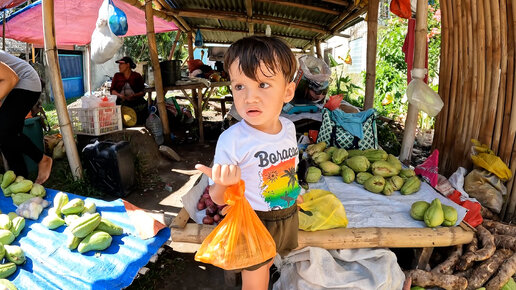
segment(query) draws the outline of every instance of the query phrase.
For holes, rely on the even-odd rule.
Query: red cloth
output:
[[[414,54],[415,38],[415,29],[416,19],[408,19],[408,29],[407,33],[402,49],[405,55],[405,61],[407,64],[407,84],[412,80],[411,71],[413,67]],[[426,44],[426,49],[425,66],[428,70],[428,41]],[[424,80],[425,83],[428,83],[428,74],[426,74]]]
[[[438,183],[438,162],[439,152],[436,148],[431,154],[422,164],[418,165],[415,169],[415,173],[422,176],[425,180],[431,184],[431,186],[435,188]]]
[[[412,14],[411,5],[411,1],[409,0],[392,0],[390,4],[390,11],[394,14],[402,18],[409,19],[411,18]]]
[[[453,193],[447,196],[449,199],[460,205],[468,210],[464,219],[465,223],[466,222],[473,227],[475,227],[479,225],[483,222],[483,219],[481,215],[481,207],[480,203],[467,200],[463,201],[462,202],[460,198],[461,194],[459,191],[455,190]]]

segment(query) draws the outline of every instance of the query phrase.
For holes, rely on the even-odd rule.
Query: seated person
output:
[[[129,107],[133,109],[136,112],[137,118],[136,124],[143,126],[148,115],[148,106],[147,102],[144,98],[145,94],[144,89],[144,82],[143,77],[138,73],[131,70],[137,67],[136,65],[130,57],[126,56],[116,61],[119,65],[119,72],[114,75],[110,90],[111,94],[117,96],[116,104]]]

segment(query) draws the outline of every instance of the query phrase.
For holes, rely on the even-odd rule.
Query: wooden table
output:
[[[164,87],[164,96],[169,91],[177,90],[182,92],[185,97],[189,100],[194,110],[195,117],[198,121],[199,129],[199,134],[200,142],[203,143],[204,141],[204,136],[203,123],[202,112],[207,106],[209,100],[213,93],[215,88],[226,86],[230,86],[230,82],[211,82],[207,87],[205,83],[198,82],[184,85],[179,85]],[[155,87],[149,87],[144,90],[148,95],[149,102],[152,101],[152,94],[155,90]],[[190,94],[186,91],[190,89]]]

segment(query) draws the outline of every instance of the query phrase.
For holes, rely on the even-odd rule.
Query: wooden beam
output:
[[[252,0],[245,0],[245,6],[248,19],[249,17],[250,19],[253,15],[253,13]],[[249,35],[254,35],[254,24],[251,22],[247,22],[248,30]]]
[[[368,4],[368,6],[357,10],[351,14],[349,15],[342,21],[329,31],[333,35],[337,33],[345,27],[349,27],[348,24],[352,21],[357,18],[365,12],[368,11],[368,15],[369,13],[369,6],[372,4]],[[378,12],[376,12],[377,17],[378,16]]]
[[[150,56],[154,73],[154,77],[156,92],[157,105],[159,113],[163,128],[163,136],[166,141],[170,141],[170,131],[167,112],[165,104],[163,87],[161,71],[159,62],[155,36],[153,12],[152,4],[152,0],[145,0],[145,10],[146,24],[147,36],[149,48]]]
[[[304,4],[290,1],[280,0],[255,0],[259,2],[260,2],[276,4],[286,6],[299,8],[304,9],[321,12],[323,13],[335,15],[339,15],[340,13],[338,11],[322,7]]]
[[[191,30],[187,32],[188,48],[188,58],[191,60],[195,59],[194,58],[193,51],[194,53],[193,40],[193,31]]]
[[[51,79],[51,84],[53,92],[55,105],[59,121],[60,131],[62,135],[67,157],[73,177],[77,180],[82,179],[83,175],[82,167],[74,137],[71,123],[67,108],[59,64],[58,53],[55,36],[54,9],[54,0],[42,0],[42,18],[44,34],[44,49],[45,51]]]
[[[427,37],[427,17],[428,13],[427,9],[427,0],[418,0],[416,14],[416,24],[413,68],[425,68]],[[407,117],[405,123],[405,129],[399,158],[401,162],[408,164],[410,163],[415,136],[417,125],[419,111],[417,107],[409,103],[408,108]]]
[[[419,228],[380,228],[376,227],[360,228],[340,228],[310,232],[298,231],[298,248],[310,246],[319,247],[327,249],[358,248],[376,248],[391,247],[396,248],[443,247],[462,244],[466,244],[472,242],[474,231],[457,227]],[[171,237],[173,242],[184,242],[201,244],[206,237],[216,227],[212,225],[202,225],[194,223],[187,223],[185,227],[181,229],[177,228],[172,229]]]
[[[174,56],[174,52],[180,37],[182,33],[181,31],[177,31],[175,39],[169,54],[168,60],[172,60],[173,56]]]
[[[267,24],[286,27],[327,34],[328,32],[323,26],[308,22],[292,21],[279,17],[253,14],[253,17],[249,18],[246,13],[233,12],[217,10],[199,9],[174,9],[170,11],[164,11],[167,15],[179,17],[204,18],[215,18],[225,20],[263,24]]]
[[[163,19],[167,21],[168,22],[173,22],[180,30],[185,31],[189,30],[188,26],[186,27],[177,19],[167,14],[163,11],[160,11],[153,9],[153,15]],[[121,0],[127,3],[144,11],[145,11],[145,5],[144,5],[137,0]],[[164,7],[169,7],[168,5]]]
[[[198,29],[203,30],[210,31],[214,31],[221,32],[219,31],[232,32],[241,33],[245,34],[249,32],[247,30],[229,29],[230,28],[215,27],[197,26],[192,28],[194,30]],[[312,41],[313,38],[311,37],[297,36],[293,36],[284,34],[272,33],[274,35],[280,37],[295,39],[305,40]],[[265,32],[255,32],[256,35],[265,35]],[[347,36],[343,36],[341,37],[345,37]]]
[[[364,110],[368,109],[373,108],[374,102],[375,87],[376,71],[376,63],[377,41],[377,24],[378,16],[379,0],[372,0],[368,2],[367,39],[366,71],[366,83],[364,103]]]
[[[348,7],[348,2],[343,0],[323,0],[323,2],[326,2],[338,5],[344,6],[345,8]]]
[[[328,27],[330,30],[332,29],[349,15],[354,12],[353,11],[354,7],[353,6],[348,9],[346,9],[341,13],[340,13],[338,17],[329,24]]]

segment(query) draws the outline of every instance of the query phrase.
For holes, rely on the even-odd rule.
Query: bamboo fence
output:
[[[470,156],[471,138],[477,139],[486,144],[508,165],[514,176],[516,169],[516,84],[515,48],[516,30],[516,0],[441,0],[442,33],[441,44],[441,61],[439,94],[443,100],[444,106],[436,121],[434,145],[440,152],[440,171],[448,176],[460,166],[473,168]],[[508,191],[502,212],[505,221],[516,221],[516,183],[513,179],[506,183]]]

